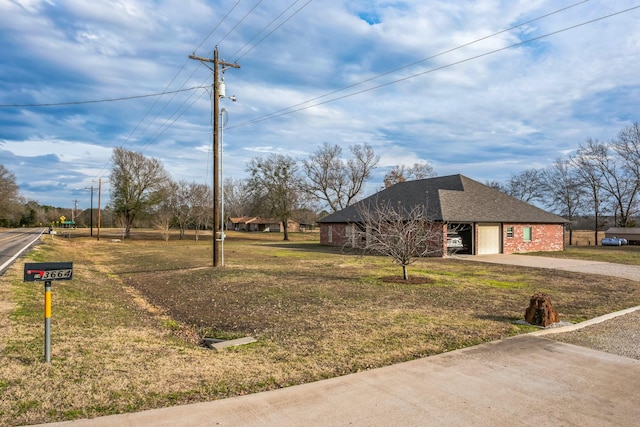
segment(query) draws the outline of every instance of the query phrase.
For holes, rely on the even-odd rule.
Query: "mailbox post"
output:
[[[24,268],[24,282],[44,282],[45,290],[44,324],[45,328],[45,334],[44,338],[45,344],[44,352],[45,358],[45,362],[49,363],[51,359],[51,282],[54,280],[72,280],[73,272],[73,262],[51,262],[49,263],[25,263]]]

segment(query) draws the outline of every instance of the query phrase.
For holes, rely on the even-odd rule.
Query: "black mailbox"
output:
[[[24,263],[24,282],[44,281],[72,280],[73,272],[73,262],[50,262],[46,263]]]

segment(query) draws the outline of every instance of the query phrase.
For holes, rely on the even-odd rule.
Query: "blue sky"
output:
[[[229,116],[224,135],[224,175],[243,179],[247,162],[252,158],[280,152],[303,160],[325,142],[345,147],[368,142],[382,158],[364,196],[380,188],[384,174],[395,165],[429,161],[440,176],[460,173],[479,181],[503,181],[527,168],[541,168],[574,151],[586,138],[611,139],[624,127],[639,120],[640,75],[640,8],[599,20],[607,15],[639,6],[635,1],[483,0],[473,1],[283,0],[93,0],[0,0],[0,162],[15,175],[23,197],[44,204],[84,209],[90,207],[89,187],[103,181],[103,205],[109,201],[110,159],[113,147],[122,147],[160,159],[175,180],[211,182],[211,102],[205,86],[211,86],[211,72],[188,54],[209,57],[217,44],[222,58],[242,66],[225,72],[226,93],[238,99],[221,101]],[[171,92],[164,95],[115,101],[122,98]]]

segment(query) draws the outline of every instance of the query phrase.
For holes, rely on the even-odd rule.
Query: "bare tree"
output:
[[[612,208],[617,225],[621,227],[626,227],[630,224],[632,215],[635,213],[637,206],[637,199],[640,188],[640,181],[638,181],[631,169],[627,168],[624,161],[620,162],[616,155],[615,142],[610,142],[609,144],[591,140],[587,140],[587,145],[592,163],[599,171],[601,178],[600,184],[602,189],[609,195],[612,201]]]
[[[190,203],[192,210],[192,216],[195,229],[195,240],[199,241],[199,230],[208,224],[213,215],[212,208],[212,190],[210,186],[203,184],[191,183],[189,193]]]
[[[428,216],[426,207],[422,205],[410,207],[383,201],[378,204],[375,200],[368,203],[363,203],[357,206],[361,222],[353,225],[350,232],[350,245],[366,252],[390,257],[394,262],[402,267],[404,281],[408,279],[407,267],[418,258],[436,254],[442,254],[444,246],[443,237],[443,225],[435,222]]]
[[[531,168],[523,171],[518,174],[511,175],[511,176],[505,188],[506,193],[527,203],[531,203],[537,201],[542,201],[544,197],[544,183],[543,174],[541,170]]]
[[[568,220],[569,222],[569,243],[571,246],[573,231],[572,222],[576,217],[581,208],[584,206],[585,192],[584,183],[575,167],[569,159],[557,159],[551,167],[543,171],[544,188],[546,205]]]
[[[384,188],[388,188],[397,183],[412,180],[416,180],[434,177],[437,175],[432,166],[427,162],[420,163],[414,163],[414,165],[410,167],[406,167],[404,164],[395,166],[393,169],[386,174],[383,180],[384,184]]]
[[[164,184],[169,180],[169,176],[160,162],[153,158],[147,158],[141,154],[121,148],[115,148],[112,156],[113,166],[110,177],[112,188],[112,199],[114,210],[117,214],[122,214],[125,222],[124,238],[130,237],[130,229],[136,217],[158,202],[162,196],[160,191]]]
[[[247,182],[244,180],[232,178],[226,178],[223,183],[224,201],[224,209],[226,217],[240,217],[248,215],[251,209],[251,202],[247,186]]]
[[[585,146],[581,144],[576,154],[570,161],[575,165],[575,169],[583,184],[585,189],[585,193],[595,219],[594,228],[594,237],[595,245],[598,245],[598,231],[602,224],[600,218],[605,212],[606,200],[607,196],[603,190],[603,178],[601,170],[598,166],[598,162],[594,153],[597,149],[598,142],[588,139]]]
[[[503,184],[498,181],[494,180],[490,180],[485,182],[485,185],[502,192],[506,194],[509,193],[507,189]]]
[[[176,219],[176,215],[179,195],[179,184],[172,181],[172,180],[168,180],[163,187],[159,189],[157,203],[152,206],[153,222],[154,228],[159,229],[166,243],[169,239],[171,227]]]
[[[16,184],[15,175],[8,170],[2,165],[0,165],[0,224],[6,225],[19,223],[20,213],[23,209],[23,203],[19,195],[19,186]]]
[[[284,232],[284,240],[289,240],[288,227],[288,222],[295,210],[300,208],[303,200],[302,187],[302,180],[298,173],[297,163],[291,156],[273,154],[266,158],[254,158],[247,164],[247,170],[251,175],[247,183],[248,191],[254,204],[255,212],[277,217],[282,223]]]
[[[623,160],[627,169],[634,175],[636,180],[640,183],[640,125],[637,121],[634,124],[623,129],[619,132],[617,140],[614,141],[613,148]]]
[[[637,195],[640,190],[640,125],[636,121],[635,123],[621,130],[618,135],[618,138],[612,142],[612,147],[622,161],[627,177],[626,181],[629,187],[628,196],[633,198],[629,201],[628,208],[628,216],[620,220],[620,225],[627,226],[633,226],[632,222],[629,217],[637,213]],[[622,212],[622,206],[618,207]]]
[[[117,228],[119,228],[121,232],[121,236],[122,240],[124,240],[126,236],[127,224],[127,219],[124,213],[120,212],[116,214],[115,223]]]
[[[174,208],[174,218],[179,230],[179,238],[180,240],[184,239],[185,231],[188,226],[192,223],[194,212],[194,208],[192,201],[191,193],[193,184],[189,184],[184,179],[175,184],[174,188],[175,192],[173,210]]]
[[[330,145],[326,142],[308,159],[303,162],[303,168],[307,179],[304,185],[305,190],[319,200],[327,203],[332,212],[343,209],[352,204],[361,192],[366,181],[371,178],[372,172],[379,160],[379,156],[375,155],[373,149],[367,144],[350,146],[352,157],[346,160],[342,158],[342,149],[337,145]]]

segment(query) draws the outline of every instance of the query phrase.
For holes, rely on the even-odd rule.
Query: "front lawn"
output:
[[[135,234],[133,240],[118,242],[106,237],[98,242],[76,232],[70,239],[47,236],[32,256],[41,261],[74,261],[74,280],[53,283],[52,364],[43,364],[42,286],[22,282],[22,263],[18,263],[0,279],[0,425],[47,422],[104,415],[221,398],[294,385],[410,360],[527,332],[533,329],[519,324],[533,292],[548,292],[563,321],[579,321],[640,304],[640,287],[636,282],[557,271],[475,263],[454,259],[424,259],[409,267],[410,277],[424,277],[419,285],[387,280],[388,276],[402,276],[401,268],[381,257],[361,257],[318,245],[318,234],[293,234],[291,242],[283,242],[279,233],[230,233],[224,247],[225,268],[211,268],[211,241],[163,241],[153,233]],[[258,342],[215,352],[199,345],[204,336],[225,339],[253,336]]]

